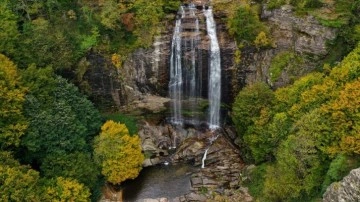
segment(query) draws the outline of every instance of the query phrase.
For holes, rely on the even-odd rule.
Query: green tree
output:
[[[275,110],[279,112],[289,112],[293,105],[299,102],[302,96],[303,92],[310,89],[314,85],[322,83],[324,75],[321,73],[311,73],[307,75],[302,77],[295,81],[292,85],[280,88],[275,91],[276,103],[274,107],[276,108]]]
[[[39,161],[43,160],[46,155],[54,154],[61,155],[78,151],[88,152],[91,151],[91,142],[93,138],[98,131],[101,125],[99,112],[94,108],[93,104],[82,95],[74,85],[70,84],[64,79],[54,75],[51,69],[38,69],[31,67],[23,72],[24,80],[24,84],[29,87],[30,91],[26,97],[26,101],[24,107],[25,114],[29,121],[29,126],[25,135],[22,141],[22,145],[26,147],[25,157],[34,160]]]
[[[237,129],[238,134],[241,136],[246,133],[247,127],[253,124],[255,118],[259,116],[262,109],[271,106],[274,101],[274,94],[267,84],[263,83],[256,83],[251,85],[247,86],[241,91],[239,93],[236,98],[232,108],[232,119]]]
[[[16,50],[15,48],[18,41],[19,33],[17,27],[17,18],[16,14],[12,12],[12,11],[9,7],[10,1],[6,0],[0,2],[0,11],[1,9],[0,18],[1,23],[0,26],[0,52],[9,56],[14,54]]]
[[[94,154],[96,159],[102,167],[102,173],[106,178],[110,182],[114,184],[119,184],[127,179],[133,179],[137,177],[139,173],[142,168],[144,157],[141,151],[141,139],[137,136],[130,136],[128,130],[124,124],[117,123],[112,121],[108,121],[102,126],[100,135],[95,138],[94,145]]]
[[[63,177],[72,179],[76,179],[78,182],[83,184],[89,188],[93,191],[100,187],[96,187],[98,182],[100,173],[100,167],[96,164],[91,156],[91,153],[79,152],[75,152],[64,155],[60,155],[52,154],[46,156],[41,165],[40,169],[43,175],[48,178]]]
[[[16,153],[20,160],[31,165],[35,168],[39,168],[40,175],[50,178],[62,177],[78,181],[82,183],[93,192],[92,199],[97,200],[101,180],[99,167],[94,161],[92,157],[92,145],[93,139],[100,129],[101,123],[101,118],[99,112],[94,108],[93,104],[82,95],[74,85],[69,83],[64,79],[56,75],[51,67],[38,69],[33,65],[22,72],[22,79],[23,83],[28,89],[24,105],[24,114],[30,124],[21,140],[21,146]]]
[[[304,201],[308,200],[308,197],[314,194],[319,184],[323,179],[324,168],[327,165],[323,165],[315,146],[314,140],[304,135],[291,135],[279,147],[276,157],[277,161],[274,166],[269,166],[266,173],[264,185],[264,197],[268,201],[288,201],[297,200]]]
[[[11,146],[19,146],[21,136],[23,135],[27,127],[27,123],[23,114],[23,104],[25,100],[25,96],[26,88],[22,87],[19,74],[17,68],[13,62],[9,60],[6,56],[0,54],[0,149],[5,149]]]
[[[159,24],[160,26],[160,21],[164,14],[162,8],[163,2],[158,0],[149,2],[150,1],[144,0],[138,0],[134,2],[133,9],[135,9],[135,26],[134,33],[137,38],[137,42],[141,46],[149,47],[152,44],[153,38],[160,30],[158,30]]]
[[[250,126],[248,130],[244,136],[244,141],[246,145],[250,148],[252,156],[256,163],[267,161],[274,161],[274,156],[277,150],[278,145],[284,140],[285,140],[291,130],[292,122],[286,113],[277,113],[273,116],[269,109],[265,108],[261,112],[259,117],[255,119],[254,124]]]
[[[50,21],[42,17],[24,23],[23,28],[23,33],[20,39],[21,39],[20,49],[17,54],[16,58],[21,67],[25,67],[29,64],[33,63],[40,67],[45,67],[51,65],[54,69],[58,70],[63,69],[70,69],[72,65],[76,60],[76,54],[74,54],[75,44],[70,42],[66,36],[61,29],[58,29],[52,25]]]
[[[249,43],[253,43],[256,38],[261,31],[265,31],[265,27],[260,21],[257,12],[248,5],[246,4],[238,7],[236,11],[228,18],[227,25],[228,30],[231,35],[235,37],[235,38],[240,45],[242,41],[246,41]]]

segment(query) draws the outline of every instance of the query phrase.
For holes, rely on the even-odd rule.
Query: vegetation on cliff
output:
[[[233,120],[238,129],[239,139],[243,146],[248,147],[244,151],[250,161],[254,161],[259,164],[266,163],[266,169],[261,175],[260,182],[261,189],[252,187],[258,193],[252,193],[267,201],[289,201],[308,200],[323,192],[330,183],[345,176],[349,170],[359,166],[360,151],[359,128],[360,93],[359,89],[360,85],[360,43],[341,63],[324,73],[313,73],[301,78],[291,85],[286,87],[280,88],[273,92],[264,84],[256,84],[246,87],[239,93],[233,106]]]
[[[323,61],[323,67],[315,68],[322,72],[314,72],[297,79],[291,85],[272,91],[265,83],[258,83],[245,87],[238,95],[233,105],[232,119],[237,129],[238,135],[237,142],[241,145],[244,156],[248,162],[255,162],[258,166],[251,176],[252,181],[248,183],[250,190],[259,200],[270,201],[307,201],[319,197],[332,182],[341,180],[351,169],[360,166],[359,135],[359,105],[360,51],[359,36],[359,1],[344,1],[340,0],[332,1],[285,1],[273,0],[271,1],[256,1],[260,3],[266,3],[267,9],[275,9],[287,4],[291,6],[299,16],[312,15],[322,24],[326,26],[340,28],[336,39],[330,42],[328,48],[330,52]],[[269,68],[271,81],[275,81],[283,71],[296,71],[296,67],[305,61],[294,52],[281,52],[273,58]],[[262,21],[251,21],[248,26],[253,28],[246,33],[258,32],[255,24]],[[239,41],[234,31],[235,27],[228,23],[230,33]],[[226,19],[230,22],[243,19],[233,19],[234,14],[229,14]],[[248,39],[246,43],[252,45],[253,38],[242,37],[241,39]],[[343,60],[342,55],[348,54]],[[250,21],[244,20],[244,24]],[[257,6],[253,4],[252,9]]]

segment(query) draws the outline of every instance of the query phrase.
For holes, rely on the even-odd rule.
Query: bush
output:
[[[129,131],[129,134],[132,135],[133,135],[138,133],[137,120],[135,117],[130,116],[122,114],[116,113],[112,114],[107,114],[103,116],[108,120],[112,120],[116,122],[119,122],[125,124]]]
[[[285,70],[288,72],[293,72],[298,66],[299,65],[303,63],[303,62],[302,58],[294,54],[293,52],[285,51],[286,52],[281,52],[279,53],[272,59],[269,70],[270,72],[270,78],[272,82],[274,82],[278,80],[281,75],[281,73]]]
[[[260,32],[265,30],[265,26],[263,25],[259,19],[258,13],[248,5],[243,5],[245,6],[240,6],[228,19],[227,23],[227,27],[229,31],[230,34],[235,37],[235,38],[239,44],[244,41],[251,43],[255,40],[256,37]]]

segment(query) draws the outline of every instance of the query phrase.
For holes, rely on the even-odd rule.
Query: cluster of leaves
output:
[[[344,60],[327,73],[312,73],[295,81],[293,85],[272,91],[264,84],[255,84],[247,87],[239,93],[233,106],[233,120],[237,128],[240,142],[247,147],[248,160],[253,161],[259,164],[266,162],[267,164],[262,183],[254,194],[266,201],[307,201],[319,194],[332,182],[341,179],[351,169],[359,165],[360,145],[360,99],[360,43]]]
[[[5,149],[12,146],[18,146],[20,142],[20,138],[24,133],[27,127],[27,123],[22,113],[23,104],[25,97],[26,88],[22,87],[20,83],[20,77],[17,71],[15,64],[9,60],[5,55],[0,54],[0,149]]]
[[[230,34],[234,37],[236,41],[240,44],[250,45],[255,43],[255,39],[257,45],[263,45],[265,46],[270,45],[266,36],[267,31],[265,25],[260,21],[259,17],[258,8],[256,7],[252,7],[248,4],[242,4],[237,6],[233,13],[232,11],[227,19],[227,27]]]

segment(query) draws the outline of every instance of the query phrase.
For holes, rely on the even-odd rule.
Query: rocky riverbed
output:
[[[205,130],[207,129],[199,130],[191,127],[186,129],[170,125],[156,126],[152,126],[145,124],[139,134],[143,141],[142,145],[145,153],[147,153],[149,158],[144,161],[144,166],[150,166],[163,163],[176,164],[187,162],[192,164],[195,168],[190,177],[191,187],[188,194],[183,195],[173,198],[144,199],[143,201],[207,201],[212,199],[217,195],[233,195],[235,190],[239,190],[237,196],[241,195],[243,201],[252,201],[252,197],[247,193],[247,189],[241,187],[242,178],[241,173],[245,166],[241,159],[240,155],[237,149],[232,145],[222,129],[215,131]],[[207,155],[203,163],[204,154],[207,149]]]
[[[166,196],[155,198],[136,198],[140,202],[161,202],[208,201],[216,200],[216,198],[225,197],[231,201],[252,201],[252,197],[248,193],[247,188],[241,186],[243,178],[241,174],[246,167],[241,158],[237,148],[231,142],[223,129],[213,131],[203,128],[192,128],[194,127],[185,128],[168,124],[156,125],[152,125],[144,121],[138,134],[142,140],[142,147],[145,154],[146,158],[143,164],[144,167],[152,167],[166,164],[169,167],[181,164],[187,164],[191,166],[191,171],[186,173],[190,185],[188,193],[170,197]],[[101,201],[121,201],[118,198],[113,200],[109,197]],[[207,149],[206,159],[204,159],[204,154]],[[156,177],[152,179],[156,185]],[[169,186],[176,186],[176,184],[170,184]]]

